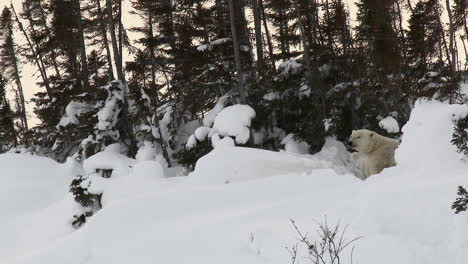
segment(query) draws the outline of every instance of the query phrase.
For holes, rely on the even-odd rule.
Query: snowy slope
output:
[[[354,263],[365,264],[465,263],[468,258],[468,214],[454,215],[450,208],[458,185],[468,186],[468,164],[462,162],[459,155],[450,143],[453,127],[451,117],[468,113],[468,107],[435,103],[418,103],[403,131],[402,142],[395,155],[399,165],[363,181],[352,175],[343,146],[330,139],[322,152],[314,156],[232,147],[215,149],[199,161],[194,172],[187,177],[160,178],[158,173],[143,172],[141,165],[114,183],[112,201],[88,221],[85,226],[77,231],[67,229],[67,213],[71,217],[72,204],[66,194],[69,169],[44,158],[4,155],[0,156],[0,182],[4,187],[0,193],[0,209],[8,211],[8,219],[1,218],[0,263],[94,264],[111,263],[190,263],[225,264],[290,263],[290,256],[285,247],[295,245],[297,236],[289,221],[292,217],[313,241],[317,223],[326,218],[329,223],[341,222],[349,225],[346,238],[363,237],[355,243]],[[301,250],[296,263],[307,263],[305,250]],[[28,240],[35,241],[26,246],[21,244]],[[136,181],[129,189],[124,187]],[[345,260],[350,256],[347,250]]]
[[[50,159],[28,155],[10,154],[2,154],[0,158],[0,208],[1,215],[0,220],[0,263],[4,263],[3,259],[11,255],[24,254],[29,250],[43,246],[43,243],[48,243],[73,231],[66,221],[72,211],[71,203],[67,203],[66,195],[71,176],[68,172],[72,168],[57,163]]]

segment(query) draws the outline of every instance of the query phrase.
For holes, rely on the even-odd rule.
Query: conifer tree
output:
[[[392,26],[392,5],[395,0],[361,0],[357,3],[358,9],[357,19],[360,25],[357,28],[357,34],[359,39],[364,46],[362,46],[364,52],[370,55],[372,66],[378,71],[380,76],[395,72],[399,72],[401,60],[400,52],[398,47],[396,35]]]
[[[21,81],[18,55],[17,54],[17,47],[14,39],[12,14],[9,8],[5,7],[2,12],[0,19],[0,69],[5,75],[5,77],[15,82],[18,93],[19,107],[20,118],[22,126],[22,132],[25,133],[28,131],[28,122],[26,112],[26,107],[24,95],[22,82]]]
[[[12,147],[15,147],[17,144],[17,137],[14,124],[14,118],[10,103],[6,96],[6,92],[7,82],[4,77],[0,75],[0,153],[5,151]]]
[[[46,71],[50,68],[52,68],[55,76],[50,76],[50,80],[61,80],[61,73],[59,67],[58,57],[53,40],[53,36],[48,16],[51,11],[50,6],[51,5],[50,1],[34,0],[23,0],[22,5],[22,11],[19,15],[25,20],[27,21],[26,31],[27,31],[32,44],[36,49],[36,53],[39,58],[42,58],[43,70]]]
[[[443,34],[443,30],[439,25],[438,21],[440,19],[436,0],[429,0],[424,2],[420,1],[414,6],[412,14],[408,21],[409,25],[408,38],[408,51],[410,64],[417,75],[415,76],[419,77],[430,69],[431,69],[434,61],[437,57],[437,48],[441,38],[441,34]]]

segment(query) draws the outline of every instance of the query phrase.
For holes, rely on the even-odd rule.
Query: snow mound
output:
[[[289,175],[307,173],[314,173],[315,170],[329,170],[334,173],[347,174],[352,177],[347,169],[342,166],[337,166],[330,158],[335,155],[330,155],[325,159],[319,159],[311,155],[298,155],[285,152],[276,152],[258,149],[239,147],[231,147],[229,148],[216,148],[197,162],[194,172],[189,175],[192,180],[199,183],[214,183],[216,184],[241,182],[282,175]],[[346,151],[344,148],[336,151]]]
[[[31,155],[13,154],[0,154],[0,161],[0,210],[1,214],[0,221],[0,263],[5,263],[5,259],[15,255],[20,255],[41,247],[71,233],[72,229],[67,220],[72,212],[71,203],[62,202],[68,191],[68,186],[72,178],[72,174],[68,165],[62,165],[50,159]]]
[[[87,173],[93,173],[97,170],[113,170],[111,177],[117,177],[129,174],[131,168],[134,161],[119,152],[118,144],[114,144],[107,147],[104,151],[96,153],[96,154],[90,157],[83,162],[83,167]]]
[[[445,170],[449,170],[457,166],[460,161],[460,154],[456,152],[456,147],[450,143],[454,129],[454,121],[468,113],[468,105],[450,105],[435,101],[426,102],[417,101],[408,122],[402,129],[403,134],[402,138],[402,142],[396,151],[395,156],[396,161],[399,167],[403,169],[437,170],[441,172]]]
[[[228,137],[220,138],[218,134],[216,133],[214,133],[211,138],[213,148],[231,147],[235,146],[235,144],[234,140],[230,137]]]
[[[398,123],[394,118],[389,116],[381,120],[379,123],[380,128],[384,129],[385,130],[389,133],[398,133],[400,130]]]
[[[207,113],[203,119],[203,125],[207,127],[211,127],[213,124],[217,115],[223,110],[228,103],[229,101],[229,96],[227,95],[223,95],[225,96],[220,97],[217,102],[213,109],[212,109]]]
[[[289,134],[281,141],[281,145],[284,145],[284,150],[289,153],[303,154],[307,154],[309,152],[310,146],[308,143],[294,139],[294,134]]]
[[[79,124],[79,122],[78,117],[82,114],[88,112],[89,110],[93,108],[86,103],[76,101],[72,101],[66,106],[64,115],[61,119],[58,125],[57,124],[57,128],[61,127],[65,127],[71,124],[75,124],[75,125]]]
[[[109,183],[103,195],[105,206],[80,229],[74,232],[67,230],[67,217],[72,215],[65,193],[69,185],[66,167],[44,158],[22,155],[0,154],[0,209],[2,213],[0,220],[0,264],[62,264],[195,263],[254,264],[265,263],[278,264],[291,263],[291,257],[285,247],[297,245],[297,236],[289,221],[293,218],[305,234],[314,242],[317,225],[325,215],[330,226],[340,221],[342,228],[347,224],[346,239],[362,236],[356,243],[353,258],[355,264],[438,264],[442,263],[465,264],[468,257],[468,213],[454,214],[449,205],[455,200],[457,185],[468,186],[468,164],[461,161],[450,141],[454,125],[451,121],[468,113],[468,106],[421,101],[416,104],[409,121],[403,128],[402,142],[397,151],[397,166],[362,181],[348,173],[349,154],[341,143],[329,137],[321,152],[315,155],[302,155],[238,147],[216,148],[197,163],[195,171],[187,177],[162,178],[162,168],[154,161],[136,162],[128,175],[108,179]],[[307,249],[299,248],[297,263],[306,263]]]
[[[144,141],[142,145],[138,150],[137,155],[136,153],[135,159],[138,161],[150,160],[154,160],[156,158],[157,152],[157,151],[153,143],[148,141]]]
[[[204,141],[209,135],[212,130],[210,127],[202,126],[198,128],[197,128],[194,133],[195,137],[198,141]]]
[[[101,181],[107,181],[103,189],[95,193],[102,193],[102,204],[104,208],[115,203],[131,198],[154,192],[156,190],[160,189],[162,184],[161,179],[164,178],[164,171],[161,165],[156,161],[151,161],[147,160],[138,162],[135,164],[129,174],[121,177],[105,179],[99,176],[92,180],[92,185],[95,184],[95,180],[97,179]]]
[[[241,144],[246,144],[250,137],[250,129],[251,121],[255,116],[255,112],[253,108],[247,105],[241,105],[237,104],[224,108],[216,117],[214,123],[213,128],[219,135],[224,137],[231,136],[235,137],[236,143]]]

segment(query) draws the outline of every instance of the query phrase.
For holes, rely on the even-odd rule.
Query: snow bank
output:
[[[64,200],[67,195],[69,183],[72,177],[69,164],[61,165],[48,158],[17,154],[1,154],[0,159],[0,210],[1,214],[0,221],[0,263],[4,263],[7,258],[16,255],[20,255],[43,246],[71,233],[72,229],[67,220],[72,212],[71,204]]]
[[[459,117],[468,113],[468,105],[449,105],[435,101],[427,102],[417,101],[408,122],[402,129],[403,134],[401,145],[396,149],[395,158],[398,166],[405,170],[408,169],[415,169],[428,171],[432,171],[436,170],[444,174],[443,170],[450,170],[459,165],[460,159],[460,154],[456,152],[456,147],[450,143],[454,129],[454,124],[453,120],[457,120]]]
[[[101,201],[104,208],[124,200],[153,192],[161,188],[161,180],[164,176],[164,171],[162,167],[158,162],[146,160],[147,161],[142,161],[135,164],[129,174],[118,178],[113,178],[105,179],[101,177],[99,178],[106,181],[105,190],[100,191],[103,195]]]
[[[225,137],[230,136],[235,137],[236,143],[241,144],[246,144],[250,137],[250,127],[252,119],[254,118],[256,113],[253,108],[247,105],[241,105],[233,105],[225,108],[217,115],[213,125],[213,129],[220,135]]]
[[[329,154],[325,159],[326,154],[322,153],[321,159],[317,159],[316,156],[309,155],[305,156],[301,155],[297,155],[285,152],[276,152],[258,149],[238,147],[233,147],[229,148],[216,148],[197,162],[195,169],[189,176],[194,182],[208,184],[212,184],[240,182],[254,180],[281,175],[290,175],[306,173],[310,173],[314,174],[314,170],[329,170],[334,173],[345,174],[350,172],[343,167],[331,161],[331,157],[335,158],[334,154]],[[331,143],[323,150],[330,151]],[[347,151],[342,149],[337,151]],[[348,177],[353,177],[349,173]]]
[[[442,263],[465,264],[468,257],[468,212],[456,216],[450,208],[458,185],[468,186],[468,164],[461,161],[450,141],[453,125],[451,118],[468,112],[467,106],[445,104],[433,102],[418,102],[409,121],[403,128],[402,142],[396,153],[398,165],[362,181],[350,174],[347,167],[349,154],[341,143],[328,139],[323,150],[314,156],[236,147],[216,148],[197,163],[195,171],[187,177],[160,178],[161,169],[155,161],[144,161],[135,164],[127,176],[114,178],[105,193],[106,206],[90,219],[83,228],[71,234],[64,231],[58,222],[66,211],[59,194],[68,186],[58,176],[65,173],[62,167],[47,159],[25,158],[0,155],[0,179],[2,187],[0,204],[8,216],[0,218],[0,263],[13,264],[64,264],[193,263],[256,264],[263,263],[278,264],[291,263],[290,256],[285,247],[297,244],[297,235],[288,221],[292,217],[304,233],[308,233],[311,240],[315,240],[316,221],[323,221],[325,214],[331,226],[338,221],[347,226],[346,239],[362,236],[354,245],[354,263],[367,264],[437,264]],[[310,263],[302,257],[307,255],[307,251],[300,248],[298,263]],[[21,190],[21,195],[8,191],[15,188]],[[32,168],[25,168],[24,163],[31,164]]]
[[[281,141],[281,145],[284,145],[284,149],[286,152],[300,154],[306,154],[309,152],[310,146],[308,143],[294,139],[294,134],[289,134]]]
[[[129,175],[131,166],[135,162],[119,152],[120,149],[118,144],[114,144],[109,146],[103,151],[99,152],[85,160],[83,163],[83,167],[87,173],[92,173],[98,170],[112,170],[112,177],[116,177],[125,175]]]

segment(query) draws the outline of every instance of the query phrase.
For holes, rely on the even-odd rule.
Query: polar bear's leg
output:
[[[351,158],[351,162],[358,170],[360,175],[356,175],[358,176],[358,178],[364,179],[368,177],[367,165],[367,161],[368,159],[367,155],[362,153],[356,152],[352,153],[351,152],[350,160]]]

